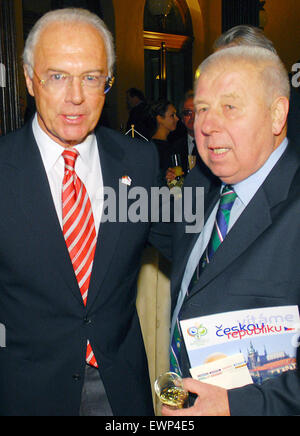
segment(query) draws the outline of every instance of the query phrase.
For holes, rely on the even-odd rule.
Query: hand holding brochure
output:
[[[260,384],[265,380],[276,376],[285,371],[295,369],[296,365],[296,350],[298,346],[299,330],[300,323],[298,306],[281,306],[229,312],[185,320],[180,322],[183,336],[192,368],[190,371],[193,378],[228,389],[243,386],[252,382]]]

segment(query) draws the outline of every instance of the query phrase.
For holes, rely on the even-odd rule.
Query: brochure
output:
[[[192,368],[190,371],[193,378],[213,384],[228,388],[239,387],[252,382],[260,384],[265,380],[274,377],[283,372],[296,369],[296,350],[299,345],[300,323],[298,306],[279,306],[230,312],[190,319],[181,321],[181,329]]]
[[[252,379],[247,366],[244,356],[241,353],[236,355],[225,358],[218,359],[210,363],[193,368],[190,369],[191,374],[194,379],[222,387],[228,389],[236,388],[253,383]]]

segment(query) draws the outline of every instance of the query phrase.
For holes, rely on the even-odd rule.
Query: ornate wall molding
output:
[[[185,48],[192,44],[192,38],[187,36],[163,33],[144,31],[144,48],[147,49],[159,50],[161,47],[161,43],[164,42],[167,50],[180,50]]]

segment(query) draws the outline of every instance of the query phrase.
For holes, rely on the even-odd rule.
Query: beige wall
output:
[[[205,57],[212,53],[212,47],[215,40],[222,32],[222,0],[198,0],[202,12],[203,18],[204,47],[204,53]],[[196,32],[196,29],[193,30]]]
[[[267,18],[267,23],[265,27],[265,35],[272,40],[280,56],[289,70],[293,64],[297,62],[300,58],[300,0],[267,0],[265,7]]]
[[[135,87],[144,90],[144,51],[143,28],[143,23],[145,0],[113,0],[115,15],[115,31],[117,64],[116,73],[116,83],[118,103],[116,118],[114,127],[120,128],[120,125],[126,123],[128,116],[126,105],[126,90],[131,87]]]

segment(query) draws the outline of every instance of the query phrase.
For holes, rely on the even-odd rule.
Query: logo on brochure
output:
[[[207,335],[208,331],[206,327],[201,324],[201,325],[197,327],[195,326],[190,327],[187,331],[188,335],[198,340],[199,340],[203,339],[201,338]]]

